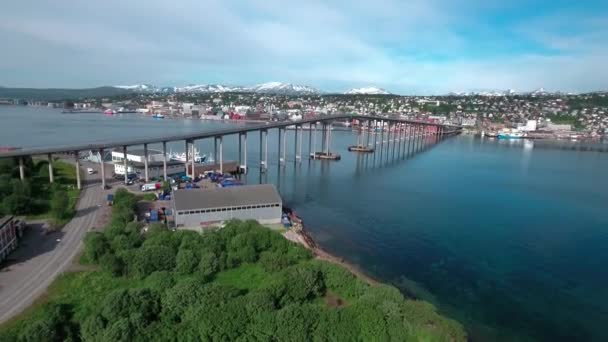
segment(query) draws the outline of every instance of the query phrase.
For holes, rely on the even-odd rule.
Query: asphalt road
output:
[[[38,232],[32,239],[30,246],[21,246],[8,258],[16,260],[0,270],[0,322],[4,322],[22,311],[34,302],[47,288],[58,275],[67,270],[75,257],[82,248],[84,235],[94,227],[100,227],[98,220],[107,192],[101,189],[99,175],[87,175],[85,171],[83,189],[76,207],[77,212],[74,218],[58,233],[44,235]],[[86,170],[90,163],[83,163],[82,170]]]

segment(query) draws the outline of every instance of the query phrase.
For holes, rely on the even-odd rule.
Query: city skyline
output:
[[[159,85],[206,84],[255,84],[278,80],[283,82],[306,85],[332,92],[340,92],[351,88],[375,86],[397,94],[441,94],[453,92],[513,89],[520,92],[543,88],[551,91],[582,92],[608,89],[608,71],[602,66],[608,54],[608,19],[605,15],[608,5],[599,1],[586,1],[573,4],[565,1],[512,1],[508,3],[472,1],[411,1],[406,4],[390,0],[375,2],[309,2],[247,1],[236,3],[186,0],[169,3],[162,1],[146,1],[86,3],[68,1],[59,3],[42,4],[26,1],[4,4],[0,16],[0,39],[6,47],[0,71],[0,85],[12,87],[54,87],[79,88],[106,85],[147,83]]]

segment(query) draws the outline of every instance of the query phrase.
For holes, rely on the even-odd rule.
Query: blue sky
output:
[[[304,84],[331,91],[339,91],[362,86],[378,86],[399,94],[439,94],[451,91],[467,91],[512,89],[524,91],[543,87],[550,90],[581,91],[608,90],[608,1],[555,1],[403,0],[314,0],[300,1],[278,0],[115,0],[93,1],[71,0],[4,0],[0,6],[0,85],[31,87],[85,87],[103,85],[149,83],[160,85],[215,83],[246,85],[274,81]]]

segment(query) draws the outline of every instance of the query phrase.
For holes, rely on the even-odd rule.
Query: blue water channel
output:
[[[247,183],[270,182],[277,186],[285,202],[303,218],[307,228],[322,247],[356,265],[369,274],[399,287],[404,293],[431,301],[445,314],[463,323],[473,340],[606,341],[608,336],[605,325],[608,321],[608,199],[608,153],[556,149],[540,142],[485,140],[468,136],[454,137],[428,147],[423,153],[411,154],[387,151],[364,155],[346,152],[346,146],[355,142],[355,134],[349,131],[333,131],[332,148],[343,156],[339,162],[308,161],[294,163],[294,132],[288,131],[286,168],[277,167],[277,134],[271,130],[269,140],[270,166],[268,174],[259,175],[259,135],[251,134],[248,140],[248,160],[252,170],[246,177]],[[229,125],[195,120],[158,120],[135,114],[108,117],[101,114],[63,114],[50,108],[0,106],[0,146],[44,146],[212,130]],[[225,160],[238,160],[237,139],[235,135],[224,139]],[[196,142],[201,153],[210,154],[213,150],[212,140]],[[173,151],[183,151],[184,142],[169,144]],[[308,132],[304,132],[303,153],[308,153]]]

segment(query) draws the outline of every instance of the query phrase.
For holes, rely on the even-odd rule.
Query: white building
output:
[[[537,121],[535,120],[528,120],[526,124],[518,126],[518,130],[522,131],[526,131],[528,132],[537,130]]]
[[[232,219],[248,220],[253,219],[263,224],[276,224],[281,222],[282,210],[282,200],[273,184],[261,184],[259,185],[240,186],[202,190],[177,190],[173,192],[172,200],[175,223],[178,228],[200,229],[204,227],[220,224],[225,221]]]
[[[143,150],[127,150],[127,174],[136,174],[141,178],[143,178],[145,174],[145,163],[144,165],[145,155]],[[164,157],[162,151],[152,150],[148,150],[148,174],[150,179],[161,179],[164,175],[163,163]],[[123,151],[112,151],[112,161],[114,165],[114,173],[118,175],[125,175],[124,158]],[[167,161],[167,175],[185,174],[186,169],[183,162],[170,160],[168,156]]]

